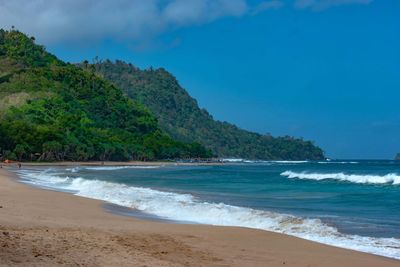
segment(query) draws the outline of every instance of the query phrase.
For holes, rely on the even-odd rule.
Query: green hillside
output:
[[[81,67],[95,71],[111,82],[117,87],[122,89],[130,98],[146,105],[157,117],[162,129],[178,140],[188,142],[198,142],[210,149],[217,155],[221,157],[236,157],[254,159],[299,160],[307,159],[315,160],[324,158],[323,151],[311,142],[289,137],[274,137],[267,135],[262,135],[243,130],[230,123],[217,121],[204,109],[200,109],[196,101],[179,84],[175,77],[163,69],[155,69],[141,70],[134,66],[121,61],[112,62],[108,60],[91,65],[84,63],[80,64]]]
[[[208,157],[211,153],[198,143],[184,143],[176,141],[159,128],[156,117],[143,105],[125,96],[123,92],[110,83],[89,70],[84,70],[72,64],[66,64],[47,52],[43,47],[35,44],[34,39],[14,30],[10,31],[0,30],[0,153],[2,158],[25,160],[129,160],[133,159],[146,160],[193,157]]]

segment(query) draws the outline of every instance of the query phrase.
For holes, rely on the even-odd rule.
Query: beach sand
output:
[[[258,230],[235,227],[219,227],[213,226],[172,224],[160,222],[146,221],[105,212],[103,208],[104,202],[79,197],[68,194],[34,188],[17,182],[14,174],[9,172],[5,166],[0,172],[0,266],[55,266],[59,265],[76,266],[306,266],[347,266],[355,267],[400,266],[400,261],[320,244],[281,234]]]
[[[185,162],[163,161],[123,161],[125,162],[105,161],[104,162],[98,161],[77,162],[69,161],[62,161],[58,162],[51,163],[47,162],[23,162],[22,165],[25,166],[67,166],[71,167],[86,166],[166,166],[170,165],[175,166],[187,166],[222,165],[231,164],[224,162],[218,162],[214,161],[210,162]],[[19,162],[14,162],[10,164],[1,163],[5,166],[17,167]]]

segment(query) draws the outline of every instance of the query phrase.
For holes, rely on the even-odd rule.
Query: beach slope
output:
[[[285,235],[258,230],[234,227],[221,227],[198,225],[186,225],[144,221],[134,218],[121,216],[105,212],[103,208],[104,202],[74,196],[69,194],[33,188],[17,182],[14,174],[4,169],[0,169],[0,266],[28,265],[43,266],[68,265],[83,266],[311,266],[363,266],[400,266],[400,261],[320,244]]]

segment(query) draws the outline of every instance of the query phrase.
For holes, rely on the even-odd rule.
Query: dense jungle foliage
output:
[[[168,133],[175,139],[186,142],[197,142],[212,150],[214,154],[223,157],[235,157],[253,159],[288,160],[318,160],[324,158],[323,151],[311,142],[287,136],[283,137],[273,137],[269,135],[263,135],[243,130],[229,123],[217,121],[204,109],[200,109],[196,101],[179,84],[175,77],[163,69],[152,69],[142,70],[130,64],[120,61],[114,62],[108,60],[91,64],[86,63],[79,64],[82,68],[92,70],[98,73],[118,87],[132,99],[144,104],[157,116],[161,128]]]
[[[89,69],[84,69],[61,61],[46,51],[43,46],[36,45],[35,40],[16,30],[6,31],[0,29],[0,157],[4,159],[53,161],[68,160],[80,161],[95,160],[149,160],[179,158],[208,157],[212,156],[211,152],[198,143],[175,141],[159,127],[157,119],[148,108],[136,101],[128,98],[121,90]]]

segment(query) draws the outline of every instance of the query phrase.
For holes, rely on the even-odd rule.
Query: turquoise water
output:
[[[400,258],[400,164],[393,161],[331,161],[327,162],[241,162],[220,166],[106,167],[95,167],[61,168],[25,170],[20,172],[25,182],[54,189],[66,191],[82,196],[99,199],[123,206],[136,209],[147,214],[171,220],[220,225],[230,225],[243,226],[285,233],[324,243],[396,258]]]

